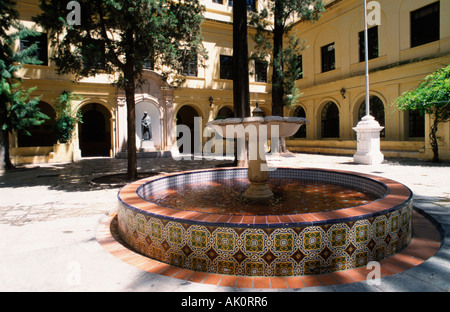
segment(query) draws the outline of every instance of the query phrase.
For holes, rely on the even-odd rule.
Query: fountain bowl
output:
[[[305,168],[280,168],[270,172],[270,179],[292,179],[325,182],[368,192],[373,197],[369,203],[337,209],[316,209],[312,212],[301,213],[289,211],[263,214],[241,213],[216,213],[194,209],[178,209],[164,206],[148,200],[153,193],[170,193],[172,188],[192,184],[218,181],[247,179],[247,168],[214,168],[155,176],[128,184],[118,192],[118,233],[128,247],[148,257],[168,264],[195,271],[242,276],[292,276],[327,273],[364,266],[371,261],[379,261],[395,254],[407,246],[412,238],[412,192],[404,185],[386,178],[352,172]]]

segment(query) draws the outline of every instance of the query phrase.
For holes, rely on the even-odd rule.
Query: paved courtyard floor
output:
[[[0,291],[51,291],[85,292],[110,291],[217,292],[246,291],[236,287],[214,286],[180,280],[162,275],[145,272],[114,257],[99,244],[96,238],[100,220],[116,211],[118,187],[111,187],[91,182],[94,178],[108,174],[126,172],[126,160],[103,158],[91,158],[68,164],[48,164],[23,166],[19,169],[4,173],[0,179]],[[403,183],[414,192],[414,207],[435,222],[441,235],[441,247],[435,255],[420,265],[400,273],[382,278],[380,285],[370,285],[365,281],[339,285],[304,287],[294,291],[386,291],[420,291],[449,292],[450,286],[450,163],[433,164],[426,161],[389,159],[380,165],[373,166],[353,164],[353,157],[315,155],[309,154],[294,154],[270,158],[269,164],[282,167],[302,167],[335,169],[380,175]],[[138,159],[139,171],[160,173],[212,167],[229,162],[223,159],[215,160],[176,161],[171,158]]]

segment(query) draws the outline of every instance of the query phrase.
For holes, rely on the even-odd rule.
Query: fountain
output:
[[[270,200],[274,195],[267,183],[269,179],[269,170],[266,159],[264,150],[264,145],[268,139],[275,137],[288,137],[294,135],[302,125],[310,123],[305,118],[297,117],[285,117],[275,116],[263,117],[264,113],[260,108],[256,107],[253,111],[253,117],[241,118],[232,118],[221,120],[216,120],[208,123],[206,127],[215,127],[222,136],[228,138],[235,138],[239,136],[239,132],[233,127],[237,125],[243,125],[239,130],[246,134],[245,140],[250,141],[249,149],[250,158],[248,164],[248,179],[251,183],[249,188],[245,191],[244,196],[253,201],[262,201]],[[254,127],[248,131],[243,131],[252,126]],[[232,126],[231,131],[228,126]],[[256,151],[252,155],[251,151]],[[247,132],[252,132],[253,129],[253,134]]]
[[[126,186],[119,191],[118,234],[135,251],[162,262],[196,271],[243,276],[291,276],[326,273],[363,266],[373,260],[378,261],[395,254],[407,246],[412,238],[412,193],[406,186],[386,178],[350,172],[299,168],[280,168],[268,171],[265,155],[250,159],[248,168],[218,168],[167,174],[140,180]],[[228,125],[258,125],[257,136],[267,134],[259,141],[259,145],[272,135],[259,125],[278,125],[279,137],[293,135],[301,125],[309,122],[302,118],[268,117],[255,116],[243,119],[232,118],[210,122],[208,126],[220,127],[225,138],[235,137],[237,131],[229,131]]]

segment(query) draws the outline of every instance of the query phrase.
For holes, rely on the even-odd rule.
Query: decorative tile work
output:
[[[193,224],[184,224],[172,221],[164,224],[156,218],[133,212],[122,205],[119,210],[119,233],[130,246],[141,253],[157,260],[188,269],[205,272],[225,274],[257,276],[289,276],[327,273],[366,265],[370,260],[381,260],[402,250],[409,242],[412,236],[412,228],[409,222],[398,222],[405,217],[411,218],[411,206],[407,205],[398,212],[389,216],[379,216],[371,223],[365,219],[355,222],[317,226],[270,229],[266,230],[260,229],[216,227],[206,227]],[[126,216],[126,222],[120,222],[120,216]],[[142,231],[143,224],[147,224],[147,231]]]
[[[390,207],[378,208],[370,208],[370,204],[362,207],[363,214],[356,210],[343,210],[342,218],[326,219],[322,221],[320,214],[315,214],[315,218],[299,215],[299,220],[314,220],[318,221],[282,222],[269,222],[269,215],[264,223],[247,222],[242,218],[235,218],[242,221],[232,222],[232,218],[222,218],[229,221],[208,222],[199,214],[195,214],[190,218],[184,217],[177,218],[173,216],[176,212],[167,216],[165,208],[143,209],[144,204],[126,199],[137,198],[136,192],[141,194],[166,187],[169,183],[191,183],[197,179],[211,179],[219,176],[229,178],[241,177],[242,170],[230,172],[224,171],[202,171],[200,176],[190,173],[172,180],[159,179],[153,180],[162,185],[153,185],[147,181],[134,184],[134,197],[127,197],[128,191],[125,187],[119,194],[120,202],[118,212],[118,233],[129,246],[140,253],[156,260],[186,269],[203,272],[247,276],[291,276],[328,273],[362,266],[373,260],[381,260],[403,250],[412,239],[412,204],[410,194],[405,191],[401,201]],[[328,178],[341,183],[366,183],[363,187],[373,188],[381,197],[386,195],[386,187],[377,180],[352,178],[350,174],[323,172],[319,170],[306,170],[295,175],[301,175],[311,178]],[[293,171],[288,170],[283,173],[294,175]],[[382,204],[380,200],[374,207],[378,207]],[[294,217],[289,220],[298,220]]]

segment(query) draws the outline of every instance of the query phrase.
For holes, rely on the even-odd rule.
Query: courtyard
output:
[[[209,277],[198,278],[198,274],[169,266],[158,266],[153,262],[153,270],[148,270],[134,258],[123,257],[104,246],[102,242],[107,237],[109,243],[115,244],[114,236],[109,233],[109,221],[116,212],[118,203],[117,194],[121,186],[97,182],[99,177],[117,173],[123,173],[126,167],[126,160],[110,158],[84,158],[73,163],[27,165],[5,173],[0,178],[0,234],[2,238],[0,242],[0,291],[12,291],[51,292],[56,291],[79,292],[126,292],[130,291],[193,292],[271,291],[358,292],[400,292],[419,291],[448,292],[450,288],[450,248],[448,239],[450,228],[450,192],[447,182],[450,175],[450,164],[446,162],[435,164],[426,161],[407,159],[386,159],[382,164],[374,166],[355,164],[352,157],[309,154],[302,153],[268,157],[269,164],[280,167],[332,169],[359,172],[389,178],[404,184],[412,190],[415,210],[425,225],[425,229],[418,223],[416,231],[426,236],[427,252],[419,250],[410,253],[408,265],[396,271],[393,265],[382,267],[382,275],[379,284],[372,284],[351,274],[346,274],[347,280],[344,284],[332,276],[306,278],[295,284],[289,282],[288,278],[266,279],[262,284],[255,278],[250,285],[246,285],[237,278],[217,274],[215,282],[210,282]],[[149,175],[215,167],[229,163],[230,159],[175,160],[171,158],[140,158],[138,162],[138,171]]]

